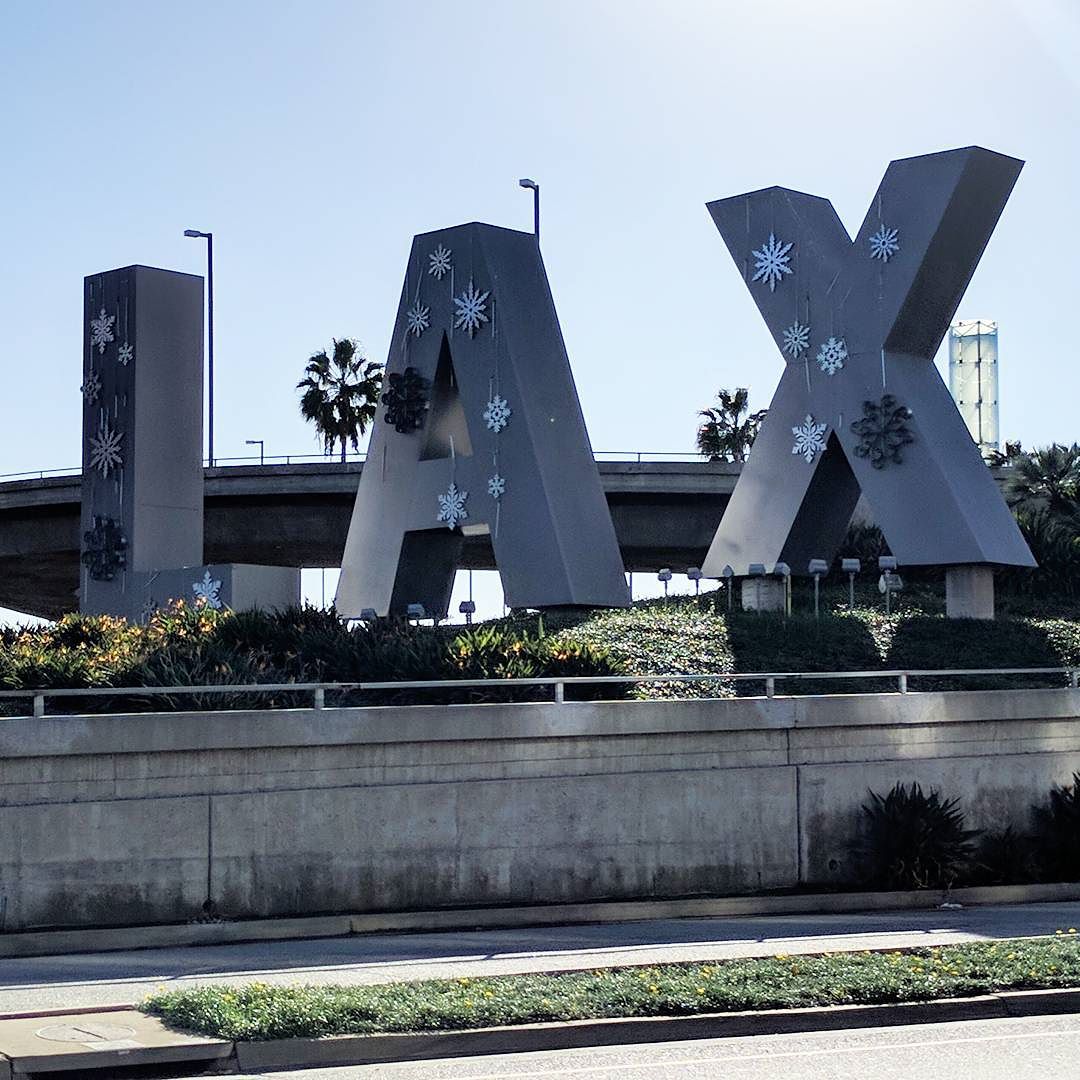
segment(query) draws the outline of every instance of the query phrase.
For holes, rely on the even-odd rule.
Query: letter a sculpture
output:
[[[447,610],[454,574],[467,538],[489,536],[509,607],[626,606],[628,598],[621,558],[587,434],[538,245],[533,235],[475,223],[414,237],[389,356],[382,399],[361,478],[345,550],[336,603],[342,615],[405,615],[411,605],[422,604],[426,615],[442,618]]]
[[[708,208],[786,362],[779,387],[702,567],[707,576],[719,577],[727,564],[744,576],[750,563],[786,562],[799,573],[812,558],[834,558],[861,492],[900,564],[971,568],[989,581],[992,614],[992,565],[1036,565],[932,361],[1021,169],[1022,162],[975,146],[891,162],[854,242],[826,199],[777,187],[709,203]]]

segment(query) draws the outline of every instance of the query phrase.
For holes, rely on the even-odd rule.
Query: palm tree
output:
[[[704,419],[697,431],[697,446],[700,453],[711,461],[727,460],[734,462],[744,462],[768,410],[763,410],[750,414],[743,420],[743,414],[747,413],[749,393],[747,388],[738,388],[732,393],[725,389],[720,389],[717,394],[717,405],[698,412]]]
[[[304,391],[301,400],[301,412],[305,419],[312,421],[329,454],[339,442],[342,463],[346,460],[347,445],[351,443],[354,451],[359,449],[359,437],[364,434],[376,416],[382,380],[382,364],[367,360],[354,339],[333,339],[332,357],[324,349],[311,356],[305,369],[305,377],[296,386]]]
[[[1005,492],[1011,505],[1027,509],[1045,507],[1053,517],[1074,517],[1080,513],[1080,445],[1075,443],[1068,447],[1058,444],[1035,449],[1014,458]]]

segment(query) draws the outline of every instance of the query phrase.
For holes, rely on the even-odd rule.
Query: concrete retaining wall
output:
[[[207,895],[224,915],[263,916],[465,905],[733,893],[834,881],[851,872],[849,844],[868,786],[882,792],[898,780],[916,780],[962,798],[974,828],[1024,824],[1032,804],[1080,768],[1080,691],[1047,690],[666,702],[581,703],[132,715],[9,720],[0,725],[0,907],[4,928],[183,921],[199,915]]]

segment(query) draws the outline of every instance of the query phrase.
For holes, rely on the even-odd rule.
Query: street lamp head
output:
[[[520,187],[534,190],[538,190],[538,184],[533,180],[529,178],[523,178],[518,181]]]
[[[209,236],[208,233],[192,229],[186,229],[183,234],[185,237],[192,238],[204,238]]]

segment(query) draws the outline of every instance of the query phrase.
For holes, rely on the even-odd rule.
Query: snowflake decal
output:
[[[483,414],[483,418],[488,429],[497,433],[506,427],[512,412],[506,400],[495,394],[489,401]]]
[[[886,393],[879,402],[863,401],[863,418],[852,423],[851,430],[860,440],[855,449],[856,456],[867,458],[875,469],[882,469],[890,462],[899,464],[903,461],[902,452],[903,447],[915,441],[907,423],[914,416],[909,408],[898,404],[894,396]]]
[[[90,438],[90,463],[92,468],[96,468],[106,480],[112,470],[119,471],[122,465],[122,447],[123,435],[113,429],[107,418],[107,414],[103,414],[96,434]]]
[[[98,581],[112,581],[118,571],[126,566],[126,551],[128,542],[119,523],[113,518],[101,516],[93,516],[93,529],[84,532],[83,537],[84,544],[81,559],[91,578]]]
[[[797,359],[809,348],[810,327],[802,324],[796,320],[793,324],[783,331],[784,351],[789,353],[793,358]]]
[[[125,367],[134,360],[134,351],[133,346],[126,342],[119,347],[117,355],[117,359],[120,364]]]
[[[467,492],[458,490],[456,484],[451,483],[446,493],[438,496],[440,510],[437,516],[437,520],[445,523],[450,530],[454,529],[462,521],[468,518],[468,514],[465,505],[468,496]]]
[[[882,224],[877,231],[870,238],[871,257],[886,262],[901,248],[898,242],[898,228],[889,228]]]
[[[406,312],[407,326],[407,331],[413,333],[417,338],[430,326],[429,315],[429,307],[425,306],[417,299],[413,306]]]
[[[440,244],[435,251],[429,255],[429,264],[428,273],[432,275],[439,281],[452,267],[451,250]]]
[[[814,458],[825,449],[824,435],[828,425],[824,423],[816,423],[812,415],[807,414],[803,423],[791,429],[795,439],[792,451],[792,455],[801,455],[808,464],[813,462]]]
[[[822,371],[831,376],[844,367],[844,362],[848,357],[845,340],[829,337],[819,350],[816,359]]]
[[[210,571],[206,570],[201,581],[192,582],[192,592],[197,603],[201,602],[211,609],[218,610],[222,608],[223,604],[220,595],[222,584],[221,580],[212,578]]]
[[[386,406],[385,421],[393,426],[398,433],[406,434],[418,430],[423,426],[428,408],[428,382],[414,367],[410,366],[400,373],[391,373],[388,377],[388,387],[381,397],[382,403]]]
[[[99,354],[103,354],[108,343],[114,341],[112,327],[116,316],[107,315],[105,307],[101,307],[98,318],[91,320],[91,347],[98,346]]]
[[[793,273],[789,265],[791,257],[789,252],[793,245],[792,241],[785,244],[775,238],[774,234],[770,233],[768,241],[759,249],[751,252],[756,261],[756,272],[750,281],[760,280],[769,286],[770,291],[775,291],[776,284],[781,280],[783,275]]]
[[[458,308],[454,324],[455,328],[467,330],[472,337],[476,332],[482,324],[490,321],[485,313],[487,298],[491,295],[489,291],[481,292],[475,288],[471,278],[468,287],[460,297],[454,297],[454,303]]]
[[[102,385],[100,377],[94,372],[90,371],[86,376],[80,388],[82,394],[87,405],[92,405],[97,401],[101,393]]]
[[[493,498],[497,500],[505,493],[506,487],[506,480],[497,473],[490,477],[487,484],[488,494]]]

